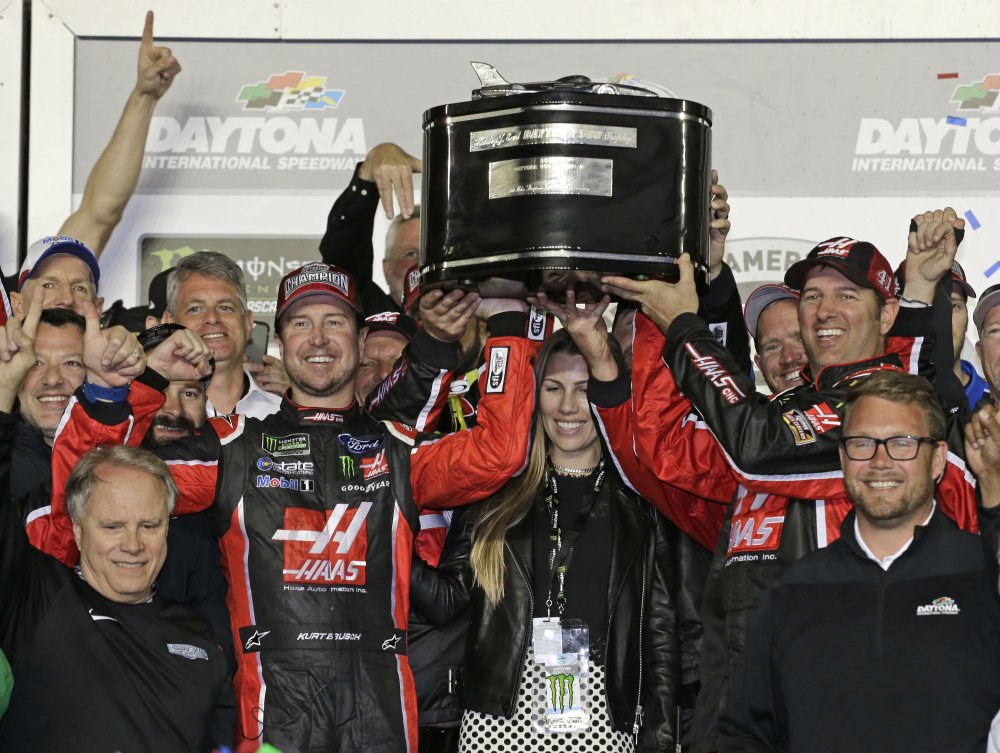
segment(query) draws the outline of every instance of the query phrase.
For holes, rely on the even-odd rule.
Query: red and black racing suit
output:
[[[406,650],[411,555],[419,507],[444,507],[472,502],[489,495],[525,466],[533,401],[532,344],[523,337],[506,336],[488,340],[478,427],[414,447],[415,430],[400,423],[380,422],[355,407],[340,411],[313,409],[284,400],[279,412],[261,420],[236,416],[212,419],[197,436],[159,448],[180,487],[179,514],[212,507],[219,529],[223,568],[229,582],[229,604],[238,665],[235,689],[243,737],[272,744],[286,753],[327,751],[390,752],[417,750],[416,702]],[[88,404],[79,392],[55,444],[55,473],[65,472],[81,453],[98,442],[122,441],[134,423],[140,425],[160,407],[165,380],[149,370],[131,389],[132,415],[127,404]],[[65,530],[54,520],[43,543],[48,548],[66,547]],[[64,516],[62,499],[53,496],[53,517]]]
[[[840,524],[849,510],[837,453],[843,397],[854,383],[883,368],[918,371],[932,342],[922,334],[932,329],[930,308],[902,311],[887,353],[869,361],[826,368],[808,383],[766,399],[756,393],[753,383],[734,367],[725,350],[716,344],[711,332],[695,316],[678,317],[666,339],[647,317],[637,316],[631,391],[626,374],[613,383],[591,382],[590,396],[615,457],[638,458],[645,474],[697,497],[671,496],[660,500],[658,509],[705,544],[726,503],[730,506],[716,531],[716,552],[705,591],[703,609],[702,688],[693,733],[697,751],[714,750],[716,717],[761,594],[789,563],[831,542],[839,533]],[[958,434],[952,434],[947,470],[939,485],[941,509],[967,530],[978,531],[974,483],[962,459]]]

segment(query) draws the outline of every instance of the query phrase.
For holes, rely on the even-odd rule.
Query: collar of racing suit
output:
[[[825,390],[845,386],[845,382],[864,377],[881,370],[903,370],[903,364],[899,356],[893,353],[885,353],[872,359],[824,367],[813,379],[809,365],[803,367],[802,374],[807,384],[811,384],[818,390]]]
[[[358,418],[361,412],[359,407],[355,401],[345,408],[332,409],[328,408],[319,408],[300,405],[292,401],[286,393],[282,400],[280,411],[286,418],[302,425],[339,425],[349,423]]]

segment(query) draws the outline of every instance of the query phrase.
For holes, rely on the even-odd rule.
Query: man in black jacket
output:
[[[167,520],[178,492],[165,464],[147,452],[133,448],[98,449],[83,457],[67,481],[66,497],[75,539],[82,555],[75,572],[31,547],[10,497],[9,478],[15,419],[12,410],[18,385],[35,362],[33,339],[41,310],[39,305],[31,309],[22,329],[17,319],[10,319],[0,333],[0,527],[0,648],[10,658],[17,684],[0,731],[0,748],[7,751],[103,753],[110,750],[205,751],[231,743],[235,719],[229,668],[206,623],[189,608],[162,600],[152,586],[166,557]]]
[[[856,510],[845,519],[839,540],[791,565],[762,599],[732,684],[728,704],[720,722],[721,752],[870,750],[887,751],[983,751],[992,719],[1000,705],[1000,606],[997,599],[995,564],[978,537],[958,530],[937,506],[934,483],[946,464],[945,419],[933,389],[920,377],[885,370],[869,378],[847,397],[840,454],[846,488]]]

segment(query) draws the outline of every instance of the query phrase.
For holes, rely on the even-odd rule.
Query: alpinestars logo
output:
[[[548,678],[550,689],[552,710],[563,714],[568,708],[572,708],[574,699],[574,688],[575,676],[571,674],[550,674]]]
[[[344,90],[325,88],[326,77],[313,75],[309,76],[303,71],[287,71],[283,74],[272,74],[267,80],[243,86],[235,100],[243,104],[243,110],[263,110],[269,112],[281,112],[319,110],[337,108],[345,93]]]
[[[684,346],[691,357],[693,365],[717,388],[724,399],[731,404],[736,404],[745,399],[746,395],[737,385],[734,379],[722,365],[712,356],[703,356],[689,343]]]
[[[284,565],[283,574],[285,582],[364,585],[366,572],[367,538],[366,518],[372,506],[372,502],[363,502],[356,508],[350,508],[346,503],[337,504],[333,510],[321,511],[290,507],[285,509],[284,528],[276,531],[271,540],[284,542]]]
[[[944,596],[933,600],[930,604],[916,607],[916,616],[958,615],[961,612],[954,598]]]

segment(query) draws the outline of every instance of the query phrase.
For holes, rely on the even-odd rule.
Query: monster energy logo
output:
[[[353,457],[349,455],[341,455],[340,457],[342,477],[347,478],[353,477],[355,475],[356,471],[355,461]]]
[[[552,709],[560,713],[564,713],[567,708],[572,708],[574,697],[573,687],[575,676],[571,674],[553,674],[548,677],[549,684],[550,686]]]
[[[266,434],[262,434],[261,442],[262,449],[271,455],[277,457],[293,455],[308,455],[310,452],[310,445],[309,436],[305,434],[293,435],[281,437],[277,437]]]

